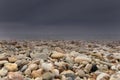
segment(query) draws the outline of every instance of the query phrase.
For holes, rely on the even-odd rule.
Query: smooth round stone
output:
[[[112,75],[111,74],[110,80],[120,80],[120,72],[118,72],[116,73]]]
[[[58,69],[53,69],[52,72],[56,77],[59,76],[60,73]]]
[[[53,80],[54,76],[51,72],[45,72],[42,76],[43,80]]]
[[[43,70],[41,69],[37,70],[33,70],[31,74],[32,77],[35,78],[43,76],[42,75]]]
[[[96,79],[97,80],[109,80],[109,75],[105,73],[102,73],[98,75]]]
[[[18,68],[17,64],[13,63],[6,63],[4,66],[7,70],[12,71],[17,71],[18,69]]]
[[[42,63],[41,66],[42,69],[46,71],[51,71],[55,68],[54,67],[52,63]]]
[[[9,72],[8,75],[8,80],[24,80],[23,76],[21,74],[17,72]]]
[[[24,74],[29,76],[31,74],[31,70],[27,68],[24,73]]]
[[[36,70],[38,67],[38,65],[36,64],[30,64],[28,67],[28,69],[32,70]]]
[[[0,70],[0,76],[2,76],[2,77],[7,75],[8,71],[7,69],[3,68]]]
[[[59,59],[65,57],[65,54],[55,51],[53,51],[51,57],[52,58]]]

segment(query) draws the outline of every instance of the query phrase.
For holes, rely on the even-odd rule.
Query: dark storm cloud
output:
[[[120,1],[118,0],[82,0],[83,1],[79,0],[43,0],[1,0],[0,3],[0,21],[3,22],[23,22],[32,23],[30,22],[37,24],[35,23],[51,24],[57,24],[66,23],[68,24],[69,22],[78,23],[82,22],[81,23],[85,22],[88,23],[95,22],[100,23],[113,22],[120,21],[120,15],[119,17],[120,11]]]
[[[84,35],[93,34],[120,34],[119,31],[120,15],[120,1],[118,0],[0,0],[0,28],[1,34],[7,35],[9,36],[15,34],[59,34],[65,35],[66,34],[80,34]]]

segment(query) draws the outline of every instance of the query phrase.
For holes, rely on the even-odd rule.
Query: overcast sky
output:
[[[13,39],[22,38],[20,39],[24,38],[28,39],[33,38],[35,39],[40,38],[58,38],[65,39],[63,38],[70,39],[87,39],[91,38],[98,39],[96,38],[108,39],[112,38],[113,39],[120,39],[120,1],[118,0],[0,0],[0,37],[1,39],[6,38],[15,38]]]

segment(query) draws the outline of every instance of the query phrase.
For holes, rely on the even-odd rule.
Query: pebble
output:
[[[75,73],[73,71],[69,70],[61,72],[61,75],[63,75],[67,77],[71,77],[75,78]]]
[[[110,78],[110,80],[120,80],[120,72],[119,72],[112,74]]]
[[[52,71],[54,68],[52,63],[42,63],[41,66],[42,69],[46,71]]]
[[[84,61],[91,62],[91,58],[88,57],[83,55],[84,56],[80,55],[82,56],[77,56],[75,59],[75,63],[80,63]]]
[[[8,71],[7,69],[3,68],[1,69],[0,70],[0,76],[3,77],[7,75]]]
[[[17,72],[9,72],[8,75],[8,80],[24,80],[23,76],[21,74]]]
[[[98,41],[92,41],[94,42],[88,41],[71,41],[65,40],[67,41],[62,40],[62,41],[57,40],[43,41],[44,40],[36,41],[28,41],[24,40],[26,41],[15,41],[15,44],[8,41],[0,41],[0,80],[120,80],[120,64],[119,66],[120,60],[120,51],[118,45],[120,45],[120,43],[117,43],[117,41],[113,42],[115,43],[109,42],[110,43],[105,42],[102,43]]]
[[[81,54],[79,52],[73,51],[72,52],[71,51],[69,55],[75,57],[79,56]]]
[[[12,63],[17,61],[17,58],[15,57],[8,57],[8,61]]]
[[[18,68],[17,64],[13,63],[7,63],[3,66],[9,71],[17,71],[18,69]]]
[[[29,76],[31,74],[31,70],[30,69],[26,69],[24,73],[25,75]]]
[[[32,77],[35,78],[43,76],[42,75],[43,70],[41,69],[37,70],[33,70],[31,74]]]
[[[31,64],[28,66],[28,70],[29,68],[32,72],[32,70],[36,70],[38,67],[38,65],[36,64]]]
[[[5,65],[3,64],[7,63],[9,62],[7,60],[2,60],[1,62],[0,60],[0,65]]]
[[[84,70],[86,73],[90,73],[92,68],[92,64],[87,64],[84,69]]]
[[[42,76],[43,80],[53,80],[54,76],[51,72],[45,72]]]
[[[109,75],[105,73],[102,73],[98,75],[96,79],[97,80],[109,80]]]
[[[6,60],[7,58],[5,55],[5,53],[1,53],[3,54],[0,54],[0,60]]]
[[[52,72],[54,75],[54,76],[58,77],[60,74],[59,70],[57,69],[53,69]]]
[[[113,58],[118,59],[120,60],[120,53],[113,53]]]
[[[31,58],[36,59],[40,59],[47,60],[48,56],[47,54],[43,53],[33,53],[35,54],[30,54]]]
[[[85,77],[86,75],[84,71],[83,70],[79,70],[75,73],[80,77]]]
[[[62,58],[66,55],[65,54],[55,51],[53,51],[51,55],[51,58],[58,59]]]
[[[28,67],[27,65],[24,65],[21,69],[20,71],[22,72],[26,70]]]
[[[43,80],[42,77],[38,77],[36,78],[34,79],[36,80]]]

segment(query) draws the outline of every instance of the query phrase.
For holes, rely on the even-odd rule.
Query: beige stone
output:
[[[4,65],[7,70],[12,71],[17,71],[18,69],[18,68],[17,64],[13,63],[7,63]]]

